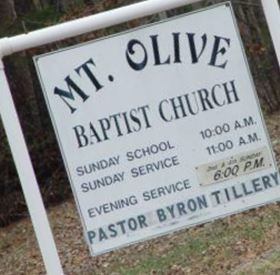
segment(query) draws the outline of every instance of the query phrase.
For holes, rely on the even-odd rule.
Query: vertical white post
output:
[[[277,57],[279,66],[280,66],[280,10],[278,2],[278,0],[262,0],[262,4],[264,9],[264,11],[271,35]]]
[[[5,73],[3,61],[0,58],[0,112],[2,120],[9,142],[11,150],[18,173],[21,183],[23,191],[36,235],[45,265],[48,275],[62,275],[63,272],[53,237],[48,220],[46,211],[44,207],[41,195],[27,148],[12,97]]]

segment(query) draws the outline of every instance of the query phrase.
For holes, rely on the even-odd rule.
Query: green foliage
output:
[[[271,238],[278,236],[277,229],[277,222],[280,218],[280,214],[276,205],[270,207],[254,210],[210,223],[200,227],[182,231],[173,235],[150,241],[146,246],[140,249],[138,247],[127,249],[131,252],[127,255],[121,255],[126,264],[121,264],[117,261],[106,267],[108,274],[170,274],[217,274],[218,269],[220,274],[227,274],[228,268],[231,267],[227,265],[242,255],[243,259],[249,262],[252,257],[256,258],[252,251],[255,253],[264,251],[263,245]],[[270,274],[269,271],[279,270],[279,265],[280,251],[277,249],[271,252],[263,262],[255,261],[240,270],[229,274]],[[101,273],[106,270],[100,270]]]

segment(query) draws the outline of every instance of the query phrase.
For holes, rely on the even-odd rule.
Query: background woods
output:
[[[5,63],[12,91],[34,165],[46,205],[59,202],[68,198],[71,194],[69,184],[64,171],[63,165],[43,98],[34,69],[31,56],[65,46],[117,32],[146,23],[153,22],[162,18],[171,16],[219,2],[215,1],[206,1],[158,15],[131,22],[65,41],[56,43],[5,58]],[[241,33],[263,110],[271,113],[279,109],[280,104],[279,69],[276,60],[260,2],[255,0],[242,1],[232,0]],[[0,0],[0,37],[9,36],[41,28],[61,22],[100,12],[106,10],[141,1],[113,0]],[[11,221],[27,214],[25,204],[2,126],[0,125],[0,168],[1,173],[0,198],[0,226],[8,225]]]

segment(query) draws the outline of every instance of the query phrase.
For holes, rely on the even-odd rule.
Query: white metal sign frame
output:
[[[14,53],[68,38],[128,21],[134,19],[160,12],[201,1],[202,0],[164,0],[149,0],[140,3],[109,11],[43,29],[29,33],[11,37],[1,38],[0,43],[0,108],[2,121],[7,135],[14,161],[16,165],[25,197],[36,235],[46,268],[47,273],[51,275],[59,275],[63,274],[63,270],[59,258],[48,220],[46,212],[27,148],[23,133],[20,124],[4,69],[3,58]],[[279,6],[278,13],[274,13],[272,20],[268,21],[269,25],[276,30],[279,28]],[[275,48],[280,50],[279,39],[279,33],[271,33],[276,43]],[[272,1],[263,0],[264,8],[273,9],[273,7],[268,4]],[[273,0],[275,5],[277,0]]]

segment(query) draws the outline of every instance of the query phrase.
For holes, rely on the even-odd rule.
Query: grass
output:
[[[256,260],[244,266],[242,270],[235,273],[237,275],[246,275],[250,274],[254,275],[273,274],[279,274],[280,272],[280,266],[279,262],[280,256],[280,248],[276,248],[271,251],[265,255],[265,258]]]
[[[252,210],[246,213],[216,221],[197,228],[188,229],[163,238],[157,247],[157,239],[150,241],[150,245],[141,254],[138,250],[130,249],[130,254],[124,256],[127,260],[126,264],[122,265],[118,262],[112,263],[103,271],[107,274],[153,274],[166,274],[165,271],[176,272],[184,272],[181,274],[226,274],[229,270],[233,271],[243,262],[247,263],[254,259],[263,253],[268,243],[274,242],[276,237],[280,248],[279,237],[279,229],[278,222],[280,218],[279,206],[275,205],[257,210]],[[254,264],[239,274],[271,274],[265,271],[280,267],[274,264],[280,260],[280,249],[262,262],[256,267]]]
[[[90,257],[85,243],[81,235],[80,224],[73,201],[52,208],[49,212],[49,217],[53,228],[61,258],[66,274],[75,275],[111,274],[130,275],[154,274],[179,275],[183,274],[200,275],[204,274],[211,275],[223,275],[227,274],[238,275],[249,275],[253,274],[260,275],[280,274],[280,228],[279,224],[280,218],[280,203],[267,206],[222,219],[200,226],[184,230],[148,241],[137,244],[97,257]],[[0,231],[0,274],[10,275],[17,274],[44,274],[42,262],[31,225],[28,220],[23,220]]]

